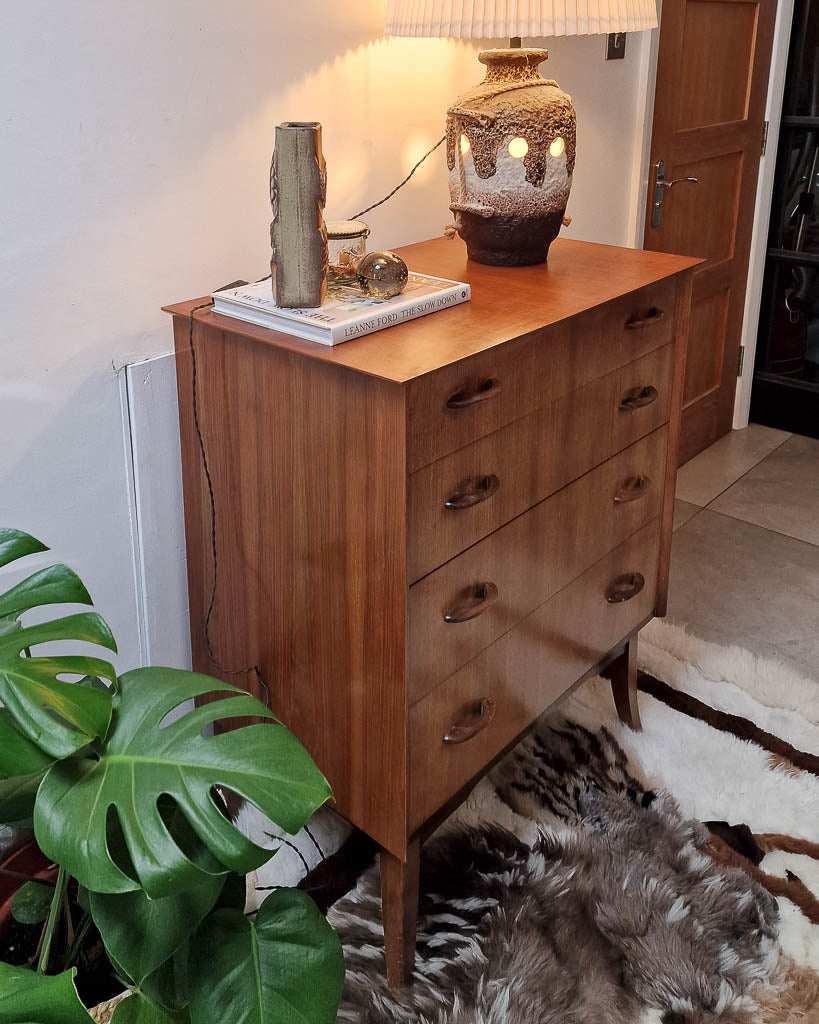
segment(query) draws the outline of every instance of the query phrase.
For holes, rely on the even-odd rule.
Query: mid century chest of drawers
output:
[[[219,582],[210,625],[211,642],[221,666],[258,666],[273,710],[301,739],[333,786],[336,809],[380,844],[387,970],[391,983],[400,985],[412,967],[420,842],[506,749],[579,680],[608,666],[620,715],[638,727],[633,641],[641,625],[665,609],[692,259],[560,239],[545,266],[502,270],[468,262],[462,242],[439,239],[401,250],[412,270],[472,283],[471,302],[331,349],[198,309],[201,299],[167,308],[174,316],[180,408],[192,643],[195,670],[218,675],[203,638],[212,585],[210,509],[192,411],[191,344],[195,345],[199,423],[208,454],[216,508]],[[248,671],[241,684],[262,697],[260,674]]]

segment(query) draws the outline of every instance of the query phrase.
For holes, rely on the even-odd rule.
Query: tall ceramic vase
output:
[[[478,58],[487,68],[485,80],[460,97],[447,113],[447,154],[451,203],[460,236],[466,241],[469,258],[482,263],[510,266],[543,263],[562,224],[569,195],[575,161],[576,119],[570,97],[559,89],[556,82],[542,78],[537,68],[549,55],[544,49],[514,48],[482,51]]]
[[[287,122],[275,128],[275,146],[271,168],[270,192],[273,215],[271,226],[271,274],[273,297],[277,305],[288,308],[316,307],[321,305],[326,290],[327,237],[323,214],[326,198],[326,166],[322,151],[321,124],[314,122]]]

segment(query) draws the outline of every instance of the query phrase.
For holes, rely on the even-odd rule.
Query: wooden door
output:
[[[694,271],[691,325],[686,370],[680,460],[682,464],[731,429],[764,112],[777,0],[663,0],[644,245],[648,249],[706,258],[707,262]],[[695,176],[697,183],[683,181],[664,188],[659,226],[652,226],[657,163],[663,159],[666,182]]]

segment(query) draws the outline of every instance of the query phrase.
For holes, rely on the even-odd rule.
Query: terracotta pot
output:
[[[477,262],[508,266],[541,263],[547,259],[549,247],[561,228],[569,196],[575,160],[576,119],[571,100],[554,81],[542,79],[537,67],[549,56],[544,49],[520,48],[482,51],[478,59],[488,67],[485,80],[462,96],[447,112],[447,152],[451,206],[459,232],[467,244],[468,256]]]

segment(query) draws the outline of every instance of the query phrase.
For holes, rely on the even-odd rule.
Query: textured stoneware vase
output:
[[[447,155],[451,204],[458,230],[467,245],[469,257],[477,262],[510,266],[543,263],[547,258],[549,246],[560,231],[570,191],[575,160],[576,118],[570,97],[559,89],[556,82],[542,78],[537,68],[549,55],[544,49],[520,48],[482,51],[478,59],[488,67],[485,80],[462,96],[447,112]]]
[[[271,226],[271,278],[274,301],[282,308],[318,307],[325,295],[328,252],[326,228],[323,215],[326,198],[326,167],[322,151],[321,125],[315,122],[288,122],[276,127],[274,156],[271,167],[270,192],[273,215]]]

